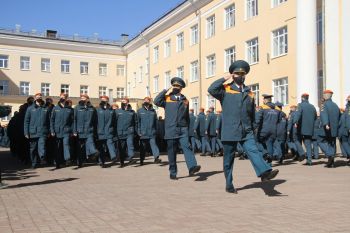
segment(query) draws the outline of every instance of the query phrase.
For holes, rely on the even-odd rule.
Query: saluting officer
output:
[[[138,125],[137,130],[138,128],[138,134],[140,138],[140,164],[143,165],[147,148],[151,147],[152,154],[154,158],[154,163],[159,163],[162,161],[159,157],[159,149],[156,143],[156,136],[157,118],[157,114],[151,103],[151,97],[145,97],[141,108],[137,111]]]
[[[195,131],[199,136],[201,140],[201,152],[200,156],[204,156],[209,155],[211,149],[210,148],[207,138],[207,129],[206,131],[207,122],[206,124],[207,119],[206,115],[204,113],[204,108],[201,107],[200,110],[199,114],[197,116],[197,120],[196,118],[194,129]]]
[[[78,168],[81,168],[86,157],[94,161],[95,161],[100,154],[96,149],[94,141],[94,137],[96,133],[97,120],[96,111],[89,100],[89,96],[85,94],[81,94],[80,100],[78,104],[74,110],[74,118],[73,135],[78,138],[77,161]]]
[[[115,112],[112,108],[108,102],[110,97],[106,96],[101,96],[100,99],[101,100],[98,108],[96,109],[97,113],[97,146],[100,153],[101,154],[99,163],[102,168],[106,167],[105,166],[105,158],[109,152],[112,163],[116,161],[117,156],[115,146],[113,139],[115,135],[115,129],[116,129],[115,125],[116,121]]]
[[[48,110],[45,105],[45,103],[42,99],[42,94],[38,92],[35,96],[35,102],[27,109],[24,120],[24,133],[25,137],[29,140],[30,146],[30,155],[33,169],[38,166],[37,156],[39,156],[43,163],[46,153],[46,142],[49,131],[50,125],[50,118]]]
[[[325,135],[321,140],[322,141],[318,144],[328,158],[328,161],[325,167],[331,168],[334,167],[334,159],[336,152],[336,138],[338,135],[338,128],[340,116],[340,112],[339,108],[336,103],[333,102],[332,99],[333,92],[330,90],[326,90],[322,93],[325,100],[321,107],[321,111],[320,115],[323,126],[324,127]]]
[[[217,156],[216,153],[216,141],[217,137],[216,130],[216,116],[214,112],[214,107],[211,106],[209,109],[209,113],[207,117],[207,125],[206,129],[208,137],[210,143],[211,151],[211,156]]]
[[[279,170],[272,170],[270,165],[265,162],[260,151],[258,150],[254,136],[253,127],[255,112],[254,94],[250,90],[250,88],[244,85],[245,77],[248,74],[250,67],[248,63],[242,60],[239,60],[232,63],[229,69],[230,75],[220,79],[212,83],[208,90],[210,94],[221,102],[222,108],[222,139],[224,154],[224,172],[226,180],[226,191],[230,193],[237,193],[233,185],[232,178],[234,155],[238,142],[242,145],[252,164],[257,176],[261,178],[262,181],[273,179],[278,174]],[[228,84],[224,84],[229,78],[234,80]]]
[[[188,170],[189,170],[189,175],[193,175],[200,170],[201,167],[198,165],[194,154],[190,149],[188,138],[189,114],[189,102],[185,96],[181,93],[182,89],[186,86],[184,81],[180,78],[176,77],[171,79],[172,90],[167,96],[167,92],[171,89],[164,90],[158,94],[154,101],[155,105],[165,108],[165,137],[164,137],[167,141],[168,158],[169,162],[170,179],[177,180],[177,166],[176,161],[177,147],[179,143],[184,153],[184,154]]]
[[[70,142],[70,138],[72,135],[73,130],[74,114],[74,110],[70,107],[66,101],[68,96],[67,94],[61,93],[59,102],[53,109],[51,116],[50,125],[51,137],[55,137],[56,141],[55,152],[55,156],[56,168],[60,168],[62,162],[62,153],[66,166],[70,166],[71,153]]]
[[[306,149],[307,160],[307,164],[311,166],[312,164],[312,139],[314,127],[314,123],[317,114],[314,105],[310,104],[308,100],[309,98],[309,94],[305,93],[301,95],[301,98],[302,102],[298,104],[298,109],[295,116],[293,124],[297,124],[298,132],[300,133]],[[303,160],[304,158],[302,157],[298,160]]]

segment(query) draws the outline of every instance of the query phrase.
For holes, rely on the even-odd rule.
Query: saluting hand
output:
[[[228,74],[228,75],[224,77],[225,81],[226,81],[232,78],[234,76],[232,74]]]

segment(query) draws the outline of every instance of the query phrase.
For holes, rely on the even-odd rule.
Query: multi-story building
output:
[[[146,96],[154,96],[162,90],[170,86],[170,79],[175,76],[183,78],[188,87],[183,91],[190,101],[191,107],[197,110],[201,107],[212,107],[220,108],[220,104],[207,93],[208,86],[215,80],[227,74],[229,64],[238,59],[247,60],[251,66],[251,71],[247,77],[246,82],[256,94],[256,103],[261,104],[260,96],[264,93],[274,94],[274,101],[280,101],[287,106],[297,103],[302,92],[310,93],[310,101],[317,105],[323,89],[333,89],[335,102],[342,106],[346,97],[350,92],[350,75],[350,67],[344,62],[349,61],[350,47],[346,41],[350,41],[349,31],[345,28],[350,22],[350,16],[344,11],[350,8],[350,1],[340,0],[186,0],[147,27],[138,35],[125,43],[94,40],[83,41],[78,38],[69,38],[39,36],[17,32],[0,31],[0,89],[1,99],[12,96],[11,101],[0,101],[11,104],[12,99],[24,99],[22,95],[29,95],[40,91],[49,96],[58,96],[60,92],[69,92],[70,96],[77,97],[81,93],[88,93],[93,99],[103,94],[116,98],[124,95],[137,99],[141,99]]]

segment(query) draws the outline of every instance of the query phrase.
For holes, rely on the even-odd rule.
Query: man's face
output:
[[[80,100],[85,102],[86,100],[87,102],[87,98],[85,96],[81,96]]]
[[[65,95],[60,95],[60,98],[66,100],[67,98],[67,96]]]
[[[126,104],[128,104],[128,101],[125,99],[124,98],[121,102],[121,103]]]
[[[179,94],[182,90],[182,87],[180,85],[176,84],[172,85],[173,89],[178,89],[179,90]]]
[[[150,104],[150,99],[146,98],[144,101],[144,103],[149,104]]]

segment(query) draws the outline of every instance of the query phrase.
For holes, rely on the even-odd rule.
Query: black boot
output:
[[[334,157],[328,157],[328,161],[326,165],[325,166],[325,167],[330,168],[334,168],[335,167],[334,164]]]

